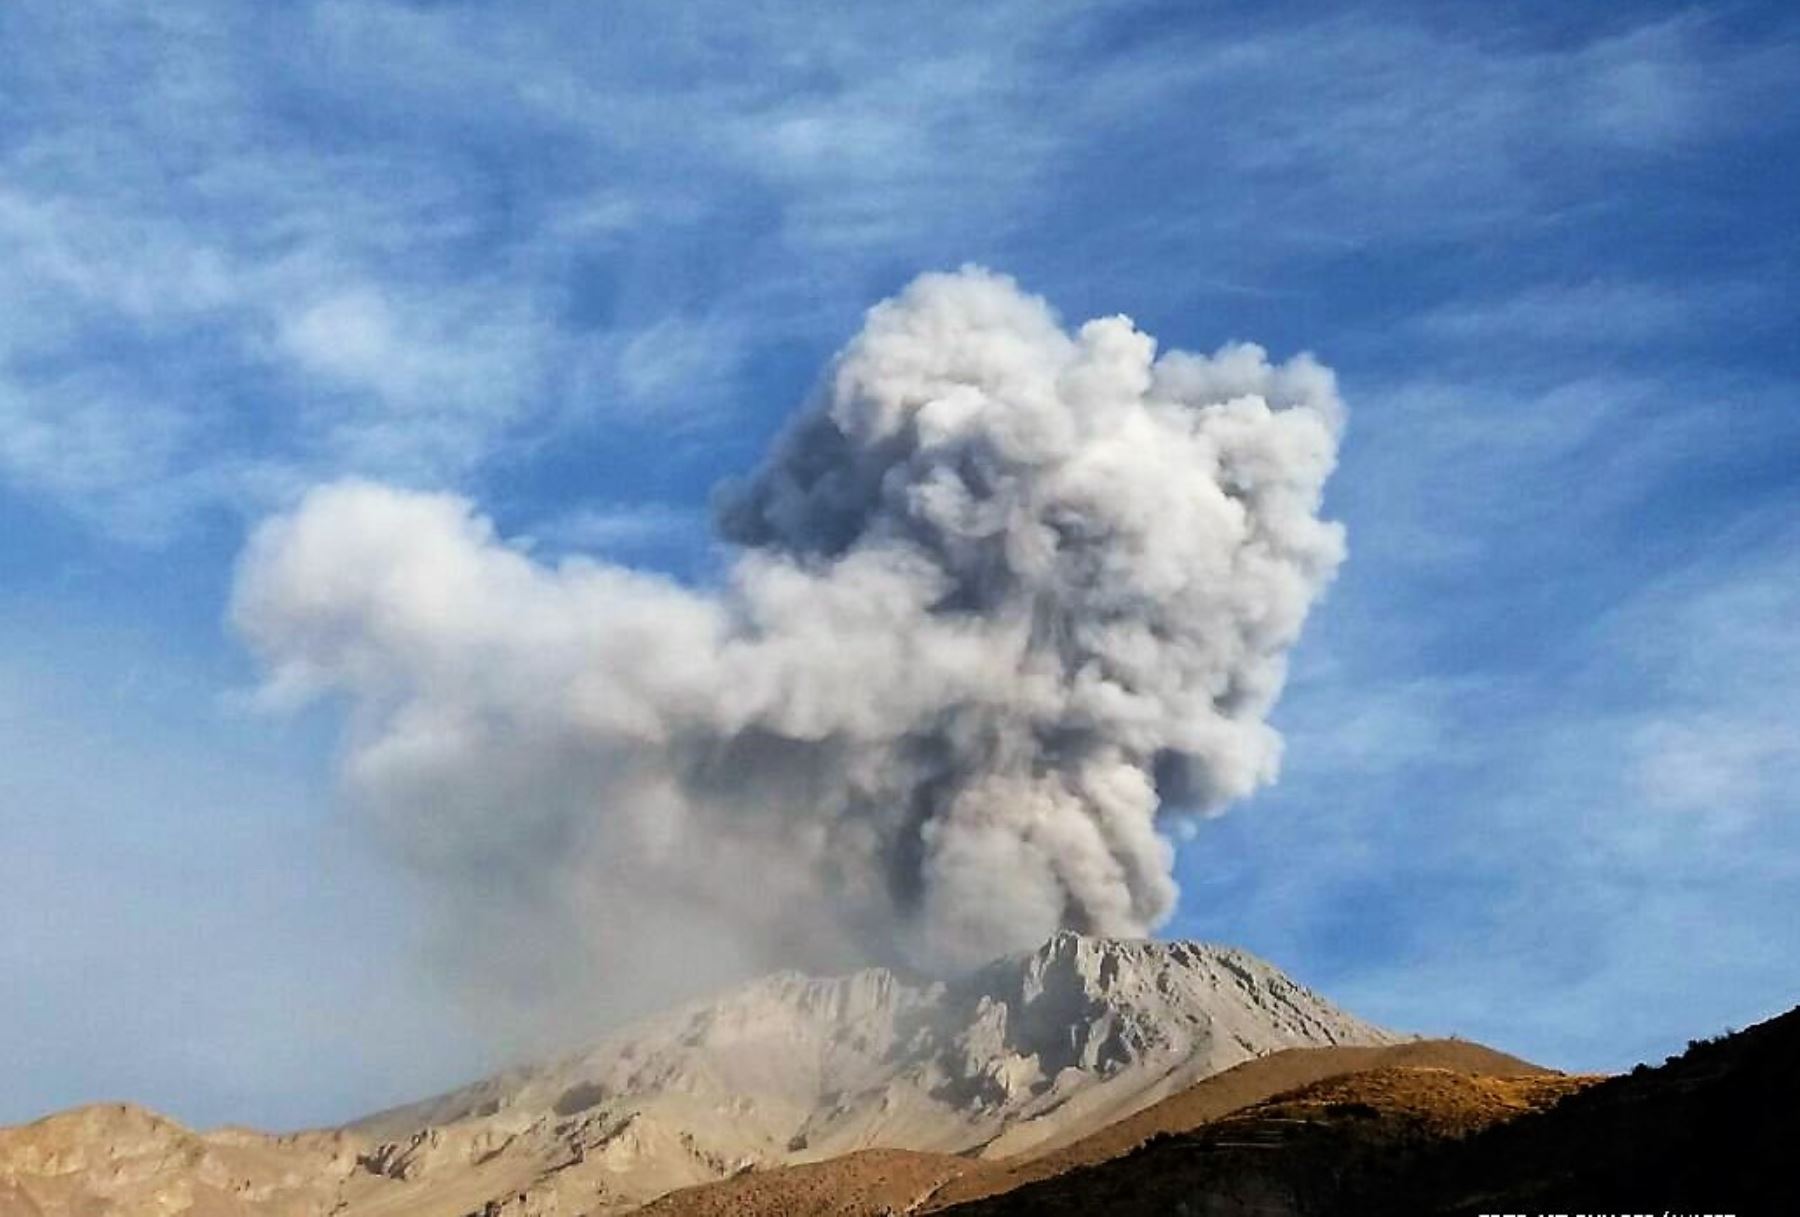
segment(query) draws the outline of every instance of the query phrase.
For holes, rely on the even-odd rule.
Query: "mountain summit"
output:
[[[348,1156],[334,1137],[329,1155],[302,1138],[282,1141],[295,1155],[318,1154],[316,1169],[338,1176],[331,1200],[348,1217],[360,1211],[453,1217],[503,1201],[500,1212],[620,1211],[673,1188],[714,1180],[747,1169],[816,1160],[871,1146],[1003,1156],[1064,1143],[1241,1061],[1284,1048],[1393,1042],[1397,1037],[1345,1013],[1248,953],[1207,944],[1090,938],[1064,931],[1032,952],[1007,956],[952,981],[916,981],[880,967],[826,979],[781,972],[632,1026],[565,1060],[510,1072],[436,1098],[371,1116],[341,1131],[360,1148]],[[224,1212],[308,1214],[316,1186],[307,1195],[267,1193],[267,1203]],[[0,1180],[8,1170],[0,1140]]]

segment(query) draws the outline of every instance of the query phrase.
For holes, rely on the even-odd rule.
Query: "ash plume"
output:
[[[761,468],[718,494],[720,534],[731,547],[716,587],[702,588],[584,558],[547,565],[501,538],[466,500],[351,481],[322,487],[256,532],[242,559],[231,612],[281,698],[342,694],[350,710],[342,776],[353,802],[419,875],[441,915],[446,960],[513,1019],[568,1003],[649,1003],[731,971],[878,961],[943,971],[1039,941],[1058,928],[1139,936],[1173,911],[1170,823],[1213,812],[1275,777],[1281,742],[1265,718],[1283,683],[1285,654],[1344,553],[1341,528],[1318,517],[1342,414],[1331,373],[1305,355],[1276,366],[1255,346],[1163,354],[1123,316],[1064,331],[1047,306],[999,275],[968,269],[925,276],[873,310]]]

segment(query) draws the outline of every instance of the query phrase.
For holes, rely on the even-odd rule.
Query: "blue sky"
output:
[[[750,466],[867,307],[922,271],[978,262],[1012,274],[1073,320],[1122,310],[1168,345],[1208,350],[1231,338],[1316,353],[1338,371],[1352,415],[1328,508],[1349,527],[1351,559],[1311,623],[1277,720],[1289,738],[1284,779],[1181,847],[1182,908],[1166,931],[1247,945],[1375,1020],[1475,1037],[1561,1067],[1614,1068],[1793,1003],[1800,957],[1800,367],[1793,282],[1800,267],[1800,23],[1780,5],[1224,5],[999,1],[975,5],[290,3],[19,4],[0,7],[0,969],[0,1121],[96,1098],[133,1097],[192,1121],[292,1125],[340,1118],[465,1077],[489,1058],[422,961],[419,902],[334,798],[335,712],[257,713],[254,668],[222,618],[246,530],[317,482],[353,474],[469,495],[509,534],[694,576],[708,569],[708,489]]]

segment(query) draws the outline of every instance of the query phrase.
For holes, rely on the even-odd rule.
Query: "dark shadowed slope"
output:
[[[1800,1186],[1791,1155],[1799,1132],[1792,1101],[1800,1082],[1799,1009],[1747,1031],[1695,1046],[1662,1066],[1603,1081],[1562,1077],[1468,1078],[1440,1071],[1386,1069],[1324,1081],[1182,1134],[1158,1138],[1129,1155],[950,1209],[960,1217],[1107,1212],[1125,1217],[1181,1211],[1193,1217],[1265,1217],[1390,1212],[1436,1217],[1503,1211],[1693,1211],[1747,1214],[1800,1212]]]
[[[1744,1214],[1800,1213],[1800,1170],[1794,1154],[1800,1131],[1795,1103],[1800,1091],[1800,1007],[1748,1030],[1692,1044],[1687,1052],[1655,1068],[1644,1067],[1582,1092],[1541,1116],[1498,1127],[1463,1144],[1443,1146],[1414,1165],[1394,1190],[1419,1212],[1448,1215],[1490,1211],[1497,1200],[1513,1211],[1547,1208],[1676,1209]]]
[[[1122,1156],[1156,1136],[1184,1132],[1297,1087],[1331,1077],[1385,1067],[1437,1068],[1465,1074],[1501,1077],[1549,1074],[1545,1068],[1467,1040],[1439,1039],[1380,1046],[1287,1049],[1243,1063],[1211,1077],[1096,1132],[1047,1151],[996,1163],[997,1171],[970,1172],[944,1185],[930,1207],[939,1209]]]
[[[1354,1212],[1413,1212],[1364,1182],[1381,1177],[1388,1166],[1441,1142],[1545,1106],[1595,1079],[1542,1074],[1504,1078],[1480,1077],[1441,1069],[1388,1067],[1318,1081],[1187,1131],[1157,1137],[1127,1155],[943,1210],[959,1217],[1108,1213],[1131,1217],[1180,1213],[1196,1217],[1293,1217]],[[1352,1197],[1381,1197],[1366,1211]]]

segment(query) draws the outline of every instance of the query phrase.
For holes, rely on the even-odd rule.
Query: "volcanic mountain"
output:
[[[1064,932],[1031,953],[1010,956],[951,981],[925,981],[875,968],[827,980],[783,972],[638,1024],[562,1061],[515,1071],[335,1130],[279,1137],[236,1131],[198,1135],[140,1109],[88,1108],[0,1133],[0,1213],[48,1217],[155,1212],[203,1217],[374,1217],[378,1214],[445,1217],[623,1212],[668,1191],[755,1170],[816,1161],[874,1147],[1001,1158],[1072,1142],[1224,1069],[1287,1048],[1392,1044],[1401,1038],[1343,1012],[1244,951],[1200,944],[1096,939]]]

